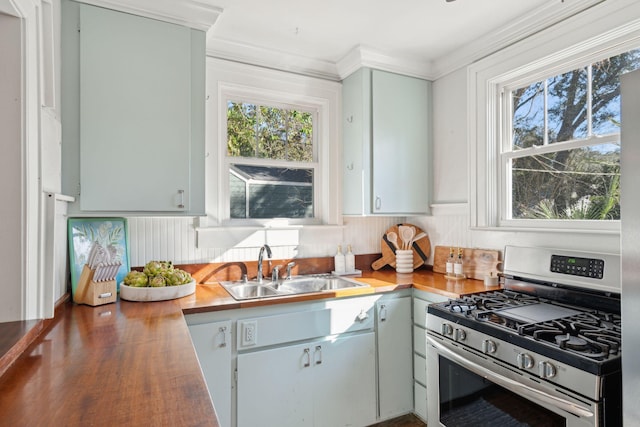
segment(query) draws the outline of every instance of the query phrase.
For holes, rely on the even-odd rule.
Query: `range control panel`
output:
[[[557,255],[552,255],[550,268],[551,272],[599,279],[603,279],[604,269],[604,260],[593,258],[586,258]]]

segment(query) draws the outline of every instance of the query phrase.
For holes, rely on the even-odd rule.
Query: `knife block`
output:
[[[93,306],[96,306],[115,302],[117,298],[117,286],[115,280],[96,282],[93,279],[95,271],[85,264],[81,273],[73,298],[74,302],[78,304],[85,304]]]

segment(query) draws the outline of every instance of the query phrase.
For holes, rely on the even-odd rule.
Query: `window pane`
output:
[[[536,145],[542,145],[544,141],[544,82],[538,82],[529,86],[512,91],[513,115],[513,149],[526,148]]]
[[[312,114],[293,110],[289,110],[289,115],[287,136],[289,149],[288,158],[292,160],[298,161],[313,162],[313,127]]]
[[[242,178],[232,171],[230,174],[230,206],[231,210],[230,215],[231,218],[246,218],[246,200],[247,194],[245,182]]]
[[[301,169],[255,166],[232,164],[230,172],[231,192],[231,218],[251,218],[256,219],[279,218],[313,218],[313,169]],[[242,184],[233,184],[237,180]],[[244,189],[248,188],[248,194]]]
[[[261,120],[259,127],[259,142],[258,157],[265,158],[285,160],[287,158],[286,153],[286,111],[275,108],[260,106]]]
[[[592,69],[592,98],[593,120],[593,133],[596,135],[602,135],[612,133],[616,133],[620,131],[620,87],[619,76],[624,73],[640,68],[640,49],[636,49],[607,59],[593,64]]]
[[[244,103],[238,103],[229,101],[227,104],[227,155],[231,157],[255,157],[257,151],[256,142],[257,109],[255,105]]]
[[[512,160],[512,218],[613,220],[620,219],[619,192],[620,173],[619,144],[607,144],[526,157]]]
[[[548,139],[549,143],[556,142],[569,141],[575,139],[584,139],[587,135],[587,88],[588,76],[586,68],[571,71],[548,80]]]

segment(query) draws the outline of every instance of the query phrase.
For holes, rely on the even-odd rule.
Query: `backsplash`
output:
[[[196,233],[193,217],[128,217],[131,266],[141,266],[152,259],[171,260],[178,264],[241,261],[257,259],[258,249],[253,247],[247,248],[198,248],[196,244]],[[380,253],[380,238],[391,225],[404,222],[411,222],[427,232],[431,241],[432,250],[437,245],[452,245],[468,247],[471,239],[468,229],[468,216],[459,212],[453,214],[409,218],[397,217],[345,217],[342,242],[288,246],[272,246],[273,258],[282,259],[331,256],[335,254],[336,246],[351,244],[354,253],[359,254]],[[431,256],[427,263],[432,264]]]

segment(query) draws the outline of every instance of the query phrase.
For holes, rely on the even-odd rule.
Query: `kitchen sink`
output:
[[[281,279],[276,282],[269,280],[264,280],[261,284],[254,280],[232,281],[221,282],[221,284],[231,295],[235,300],[246,300],[299,294],[330,291],[343,289],[356,288],[364,288],[369,287],[369,285],[347,278],[335,276],[328,274],[323,275],[295,276],[289,279]]]
[[[244,299],[259,298],[272,296],[276,296],[279,294],[272,288],[267,286],[255,284],[241,284],[230,287],[231,289],[227,288],[232,294],[237,299]]]

